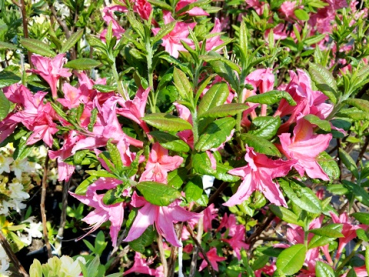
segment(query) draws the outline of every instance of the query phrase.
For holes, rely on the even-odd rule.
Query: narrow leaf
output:
[[[341,232],[343,226],[342,224],[329,224],[325,226],[320,228],[309,230],[309,232],[321,236],[333,238],[339,238],[344,237]],[[337,225],[340,225],[341,227],[342,228],[337,227]]]
[[[246,98],[246,102],[257,103],[271,105],[278,103],[283,99],[286,99],[288,103],[292,106],[296,106],[296,103],[288,92],[282,91],[272,90],[274,91],[271,91],[256,95]]]
[[[38,40],[34,39],[26,38],[22,38],[20,42],[26,49],[33,53],[35,53],[43,56],[52,57],[56,56],[56,53],[46,44]]]
[[[189,129],[192,129],[192,125],[188,122],[182,119],[172,115],[159,113],[154,113],[156,114],[149,114],[142,118],[145,122],[154,127],[158,129],[163,131],[176,132]]]
[[[60,53],[64,53],[68,51],[70,49],[81,39],[84,32],[84,29],[81,29],[71,35],[61,48]]]
[[[317,64],[310,63],[309,68],[309,72],[313,81],[318,88],[320,90],[335,104],[337,103],[338,95],[336,82],[331,72],[321,65]]]
[[[185,74],[185,73],[175,67],[173,73],[173,75],[174,83],[177,89],[183,100],[190,100],[193,93],[191,84],[190,83],[188,80],[188,78]]]
[[[228,87],[226,83],[216,83],[210,88],[202,98],[200,103],[198,107],[198,112],[199,116],[204,113],[210,109],[224,104],[229,94],[229,92]]]
[[[211,109],[201,114],[200,117],[205,117],[212,118],[223,117],[231,115],[232,116],[244,111],[248,109],[249,108],[247,105],[243,104],[236,103],[232,103],[230,104],[226,104],[211,108]]]
[[[80,70],[86,70],[94,68],[100,65],[101,64],[100,62],[93,59],[85,58],[81,58],[79,59],[73,60],[68,62],[64,67],[69,68]]]
[[[320,118],[315,115],[311,114],[304,116],[304,120],[305,119],[311,123],[318,126],[318,127],[324,131],[329,132],[331,131],[331,127],[329,122],[325,120],[320,119]]]

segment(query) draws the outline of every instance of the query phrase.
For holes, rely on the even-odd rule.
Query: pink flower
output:
[[[168,206],[157,206],[150,203],[146,201],[144,197],[138,196],[134,191],[131,204],[135,208],[142,207],[142,208],[138,210],[137,215],[125,240],[124,241],[128,242],[136,239],[140,237],[145,230],[151,225],[155,224],[157,232],[161,234],[166,240],[174,246],[181,247],[182,243],[178,239],[174,229],[173,224],[180,221],[187,221],[193,218],[199,218],[201,215],[190,212],[179,206],[179,200],[175,201]]]
[[[217,35],[206,40],[206,51],[210,51],[212,50],[223,43],[225,43],[220,39],[220,35]],[[218,18],[215,18],[214,26],[211,32],[210,33],[212,34],[219,33],[222,31],[220,22]],[[216,51],[218,52],[222,49],[220,49]]]
[[[110,231],[110,235],[112,240],[113,247],[115,247],[117,243],[117,238],[123,222],[124,212],[124,204],[123,202],[110,205],[105,205],[102,200],[104,196],[103,194],[97,194],[97,190],[108,190],[114,188],[122,182],[116,179],[108,178],[100,178],[91,185],[88,188],[85,196],[69,192],[72,196],[76,198],[84,204],[96,208],[91,212],[84,218],[82,220],[88,224],[94,225],[92,229],[85,235],[83,237],[99,228],[103,223],[109,220],[111,223]]]
[[[228,228],[228,235],[232,237],[233,236],[234,236],[237,230],[236,218],[234,214],[230,214],[229,217],[227,213],[225,213],[223,217],[219,227],[218,226],[217,232],[221,230],[224,226],[227,230]]]
[[[241,258],[240,252],[242,248],[246,250],[249,249],[249,245],[244,242],[245,240],[245,235],[246,231],[244,226],[242,225],[236,225],[235,232],[235,233],[230,239],[226,239],[222,238],[221,240],[228,243],[232,248],[238,259],[239,261]]]
[[[330,140],[333,138],[331,134],[322,135],[324,134],[316,135],[313,132],[313,128],[312,124],[302,118],[297,123],[293,132],[294,134],[292,138],[291,138],[289,133],[284,133],[279,136],[281,144],[280,150],[291,160],[295,161],[294,168],[299,172],[300,176],[303,176],[305,171],[310,178],[319,178],[328,182],[329,178],[318,163],[317,160],[318,155],[326,149],[329,145]]]
[[[50,86],[53,99],[57,98],[57,82],[61,76],[67,78],[71,76],[71,74],[68,69],[63,68],[64,63],[68,60],[64,58],[65,54],[60,54],[53,58],[48,58],[33,54],[31,58],[32,63],[36,68],[29,71],[40,75]]]
[[[229,206],[233,206],[241,203],[245,200],[249,198],[252,193],[256,190],[260,190],[270,202],[277,205],[287,207],[285,200],[281,191],[280,191],[278,183],[273,181],[274,178],[286,176],[289,171],[295,162],[293,161],[274,160],[267,158],[267,156],[263,154],[255,153],[252,147],[247,147],[247,152],[244,159],[248,162],[248,165],[243,167],[230,170],[228,173],[233,175],[240,176],[242,180],[243,180],[236,193],[225,203],[222,205]]]
[[[296,2],[294,1],[291,2],[287,1],[285,3],[284,1],[280,7],[280,10],[283,15],[286,19],[295,18],[294,13],[295,8],[296,10]]]
[[[112,25],[112,30],[113,36],[117,38],[117,40],[119,40],[125,31],[115,19],[113,15],[114,11],[125,12],[129,11],[126,7],[118,5],[114,6],[104,8],[103,13],[104,13],[103,18],[107,25],[109,25],[111,21]],[[101,40],[106,41],[106,37],[107,29],[105,29],[100,35]]]
[[[179,51],[187,51],[181,43],[181,39],[189,45],[193,44],[191,40],[187,38],[189,34],[188,28],[192,29],[195,27],[196,23],[177,22],[173,30],[169,34],[162,38],[163,43],[162,44],[167,52],[177,59],[179,55]],[[175,19],[172,17],[170,12],[164,11],[164,16],[163,16],[165,25],[170,23]],[[159,32],[160,28],[153,28],[152,30],[155,36]]]
[[[142,19],[147,20],[148,20],[152,11],[152,7],[150,3],[148,1],[144,0],[137,0],[132,2],[134,2],[134,4],[133,8],[134,12],[138,13]]]
[[[209,16],[209,14],[201,8],[199,7],[195,7],[183,13],[186,13],[191,16]],[[198,0],[179,0],[176,7],[176,12],[177,12],[186,6],[197,1]]]
[[[213,203],[207,207],[203,212],[204,216],[204,220],[203,223],[205,232],[212,230],[212,220],[216,218],[217,216],[218,209],[216,209],[215,210],[214,205]]]
[[[179,156],[168,156],[168,150],[162,147],[159,143],[155,143],[152,148],[152,150],[149,156],[149,159],[147,163],[144,171],[141,176],[140,181],[153,181],[161,183],[167,183],[167,172],[175,169],[179,167],[183,162],[183,158]]]
[[[69,108],[69,109],[78,107],[80,104],[84,104],[88,103],[90,99],[88,95],[86,95],[86,91],[82,91],[78,88],[76,88],[72,86],[68,83],[64,83],[63,85],[64,99],[60,98],[56,100],[64,106],[64,107]]]
[[[226,258],[217,255],[217,251],[216,247],[212,247],[206,254],[206,255],[210,262],[212,267],[215,271],[218,271],[218,266],[217,262],[220,262],[226,260]],[[199,255],[203,260],[200,266],[199,271],[202,271],[208,264],[203,255],[201,254],[203,253],[199,253]]]
[[[124,271],[124,274],[122,275],[126,275],[132,273],[138,273],[147,274],[153,276],[157,275],[156,274],[156,270],[149,267],[153,262],[152,260],[149,260],[142,258],[140,253],[138,252],[135,253],[134,261],[134,265],[128,270]]]
[[[264,93],[273,90],[275,78],[271,68],[266,68],[268,69],[258,69],[249,74],[246,78],[246,83],[253,85],[255,89],[258,89],[260,93]]]
[[[269,8],[269,4],[264,2],[262,2],[258,0],[245,0],[245,1],[247,4],[247,6],[252,8],[255,9],[255,10],[258,15],[262,15],[265,7]]]

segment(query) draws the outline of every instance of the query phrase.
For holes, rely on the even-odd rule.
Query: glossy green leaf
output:
[[[353,183],[346,180],[342,180],[342,183],[346,186],[344,187],[348,188],[350,192],[354,194],[356,199],[368,207],[369,207],[369,195],[367,191],[362,187],[358,185]]]
[[[148,0],[149,3],[160,8],[165,10],[172,11],[172,7],[163,1],[155,0]]]
[[[119,203],[124,202],[124,198],[116,191],[118,190],[112,189],[110,190],[108,190],[104,195],[102,200],[105,205],[111,205]]]
[[[288,92],[282,91],[272,90],[274,91],[269,91],[264,93],[248,97],[245,102],[257,103],[271,105],[278,103],[283,99],[285,99],[291,106],[295,106],[296,104],[292,97]]]
[[[144,38],[145,33],[144,28],[144,27],[141,22],[139,22],[136,18],[135,13],[131,12],[133,11],[128,11],[127,16],[127,18],[129,22],[131,27],[139,34],[141,38]]]
[[[346,277],[357,277],[357,275],[354,269],[355,268],[351,268],[347,274]]]
[[[153,131],[149,133],[159,142],[161,146],[169,150],[170,150],[178,152],[189,152],[190,148],[187,143],[186,143],[182,140],[176,136],[165,132],[157,131]]]
[[[238,73],[240,73],[240,67],[236,64],[230,60],[225,58],[219,54],[214,52],[209,52],[213,54],[211,55],[202,55],[198,57],[204,61],[208,62],[215,61],[221,61],[228,65],[230,68]]]
[[[311,123],[318,126],[318,127],[324,131],[329,132],[331,131],[331,127],[329,122],[325,120],[320,119],[320,118],[315,115],[310,114],[305,116],[304,115],[304,120],[305,119]]]
[[[206,153],[207,152],[202,152],[204,153],[197,153],[193,155],[192,162],[194,171],[195,171],[200,174],[205,175],[213,175],[217,172],[211,167],[211,163],[210,159]]]
[[[225,117],[227,118],[222,118],[214,121],[210,123],[204,132],[199,138],[198,142],[196,143],[195,148],[197,151],[201,151],[203,152],[209,150],[213,148],[217,148],[226,141],[227,137],[229,137],[236,123],[235,119],[231,117]]]
[[[176,21],[173,21],[161,27],[157,34],[154,36],[153,40],[153,44],[154,44],[160,40],[172,31],[177,23]]]
[[[216,173],[215,175],[216,179],[221,180],[227,182],[237,182],[240,178],[237,176],[229,174],[228,173],[229,170],[234,169],[230,166],[228,166],[223,164],[217,163],[216,169]]]
[[[344,185],[340,184],[333,184],[335,185],[331,185],[327,187],[327,190],[331,193],[337,195],[344,195],[348,193],[349,191]]]
[[[178,117],[167,114],[160,113],[157,113],[153,114],[149,114],[142,118],[146,123],[158,129],[163,131],[176,132],[185,130],[192,129],[192,125],[188,122]]]
[[[361,241],[369,242],[369,236],[368,236],[369,234],[362,229],[357,229],[356,232],[358,239],[363,240]]]
[[[358,169],[357,168],[356,164],[353,159],[347,152],[340,148],[339,151],[339,155],[340,159],[351,173],[357,178],[359,177]]]
[[[13,44],[1,41],[0,42],[0,50],[17,50],[17,46]]]
[[[154,229],[153,225],[150,225],[143,233],[140,237],[128,243],[131,248],[135,251],[137,252],[144,253],[146,249],[147,246],[151,245],[154,240],[156,236],[156,232]],[[122,275],[121,273],[120,276]]]
[[[305,10],[301,9],[296,9],[295,11],[294,9],[294,13],[297,19],[304,21],[308,21],[310,17],[309,16],[309,15]]]
[[[275,204],[271,204],[269,207],[270,210],[279,218],[286,222],[297,225],[304,227],[304,222],[301,221],[295,213],[283,207],[274,205]]]
[[[140,191],[147,201],[151,203],[152,204],[159,206],[167,206],[175,200],[181,197],[181,193],[177,190],[167,185],[155,182],[147,181],[146,182],[142,182],[138,184],[137,184],[136,188]]]
[[[99,178],[95,176],[91,176],[87,178],[76,188],[75,193],[79,195],[85,195],[87,190],[89,186],[90,185],[96,181]]]
[[[33,132],[28,132],[25,136],[21,137],[18,144],[13,146],[16,148],[13,154],[13,159],[16,160],[22,160],[29,156],[32,150],[33,146],[27,145],[27,141],[30,136],[32,133]]]
[[[214,71],[216,73],[221,77],[225,79],[231,86],[234,90],[237,90],[238,88],[238,81],[236,75],[232,69],[232,68],[222,61],[212,61],[208,63],[210,63],[211,67]]]
[[[5,97],[4,93],[0,90],[0,121],[1,121],[9,114],[10,108],[10,104],[11,104],[9,100]]]
[[[188,78],[185,73],[175,67],[173,73],[173,75],[174,83],[177,89],[183,100],[190,100],[193,93],[191,84],[190,83],[188,80]]]
[[[369,275],[369,248],[367,247],[366,246],[365,255],[365,265],[367,274]]]
[[[279,179],[279,183],[283,190],[291,201],[299,207],[304,210],[315,214],[319,214],[322,212],[321,205],[320,201],[312,190],[295,180],[289,179],[290,180],[283,179]]]
[[[311,77],[318,89],[324,93],[331,101],[332,103],[336,104],[337,102],[338,97],[337,88],[336,82],[331,72],[321,65],[317,64],[310,63],[309,66],[309,72]]]
[[[184,189],[187,201],[190,203],[191,202],[196,202],[201,197],[203,193],[203,189],[201,186],[201,179],[202,178],[198,177],[198,182],[197,182],[193,179],[189,181],[188,182]]]
[[[98,84],[96,84],[92,87],[95,89],[99,91],[100,92],[104,93],[108,93],[112,92],[117,91],[117,87],[115,86],[104,85]]]
[[[232,103],[230,104],[225,104],[220,106],[214,107],[207,111],[201,114],[200,117],[205,117],[212,118],[223,117],[231,115],[232,116],[237,114],[249,108],[247,105],[243,104],[236,103]]]
[[[273,156],[281,157],[281,154],[278,149],[274,144],[267,140],[261,137],[259,137],[249,133],[247,133],[241,135],[241,139],[249,146],[254,148],[255,151],[259,153],[268,155]]]
[[[116,145],[110,142],[112,141],[110,139],[107,143],[107,149],[109,153],[110,157],[111,160],[118,174],[122,172],[124,168],[120,153]]]
[[[343,225],[341,224],[329,224],[320,228],[309,230],[310,233],[313,233],[317,235],[332,238],[339,238],[344,237],[341,232]],[[341,226],[341,228],[340,229],[337,225]]]
[[[369,113],[369,102],[368,100],[353,98],[349,98],[342,103],[345,104],[346,104],[357,108],[362,111]]]
[[[259,116],[252,121],[252,124],[258,127],[256,130],[250,130],[249,133],[259,137],[261,137],[268,140],[272,139],[277,133],[278,130],[281,124],[281,120],[280,117],[276,116],[277,117],[269,116]]]
[[[188,175],[188,171],[186,168],[182,167],[168,173],[168,179],[167,177],[168,183],[167,181],[168,186],[175,187],[173,188],[180,189],[185,180],[187,179]]]
[[[369,213],[361,212],[355,212],[357,213],[353,213],[352,216],[361,223],[367,225],[369,225]]]
[[[301,244],[296,244],[282,251],[278,257],[276,262],[277,270],[288,276],[288,275],[292,275],[299,271],[302,267],[305,260],[306,252],[307,250],[305,245]]]
[[[26,49],[33,53],[48,57],[52,57],[56,56],[56,53],[46,44],[37,39],[23,38],[20,42]]]
[[[308,249],[312,249],[317,247],[326,245],[335,240],[337,239],[335,238],[326,237],[324,236],[314,235],[312,239],[310,241],[308,247]],[[336,228],[336,230],[341,232],[342,230],[342,225],[337,225],[333,228]]]
[[[332,268],[332,267],[325,263],[318,261],[317,260],[315,272],[316,273],[316,277],[335,277],[335,274]]]
[[[210,109],[224,104],[229,94],[229,90],[227,84],[225,83],[216,83],[210,88],[202,98],[200,103],[198,107],[198,116],[202,116],[200,115],[206,112]]]
[[[327,152],[323,151],[324,152],[320,153],[317,159],[317,161],[323,170],[329,177],[332,181],[333,181],[339,178],[340,174],[340,170],[337,163],[334,158],[330,156]]]
[[[93,59],[87,58],[82,58],[74,60],[68,62],[64,67],[79,70],[88,70],[96,67],[100,65],[101,64],[100,62]]]
[[[18,83],[21,79],[20,77],[16,75],[12,72],[8,71],[1,71],[0,74],[0,88],[8,87],[9,86],[13,84]]]
[[[84,29],[81,29],[71,35],[63,45],[60,51],[60,53],[64,53],[68,51],[70,49],[81,39],[84,32]]]

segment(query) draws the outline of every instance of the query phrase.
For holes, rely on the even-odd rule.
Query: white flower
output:
[[[33,238],[40,238],[42,237],[42,233],[40,232],[42,228],[41,225],[43,223],[39,222],[37,223],[31,222],[29,228],[25,228],[24,230]]]
[[[9,189],[11,192],[10,197],[14,199],[21,200],[22,200],[26,199],[30,197],[28,193],[22,190],[24,189],[24,188],[22,184],[16,181],[18,180],[14,179],[13,178],[13,182],[9,184]]]
[[[15,175],[18,179],[21,179],[22,175],[22,172],[28,172],[29,162],[25,159],[22,160],[16,160],[12,163],[11,168]]]
[[[9,267],[8,257],[3,247],[0,244],[0,276],[3,275],[10,275],[10,274],[7,270]]]
[[[13,158],[7,157],[4,156],[0,154],[0,174],[2,174],[4,172],[10,173],[10,165],[13,161]]]
[[[61,269],[60,267],[61,273],[64,273],[66,277],[77,277],[80,275],[81,271],[80,264],[79,266],[79,261],[80,261],[85,264],[86,262],[84,258],[82,257],[78,257],[74,262],[73,259],[71,257],[65,255],[60,258],[61,264]]]

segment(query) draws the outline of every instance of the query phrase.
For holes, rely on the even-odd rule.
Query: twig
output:
[[[224,190],[229,184],[228,182],[223,182],[215,192],[211,196],[208,202],[208,206],[213,203],[215,203],[218,197]],[[203,210],[207,208],[205,207],[200,206],[193,211],[197,213],[204,211]]]
[[[163,245],[163,240],[161,235],[158,231],[158,236],[157,240],[160,256],[161,261],[163,268],[163,274],[164,276],[168,276],[168,268]]]
[[[364,143],[363,147],[361,149],[361,151],[360,151],[356,162],[356,166],[359,166],[360,162],[362,159],[366,151],[369,144],[369,136],[367,136]]]
[[[8,242],[0,230],[0,243],[4,249],[9,258],[14,266],[15,266],[19,273],[26,277],[29,277],[28,273],[26,271],[19,261],[18,259],[12,250],[11,247]]]
[[[256,241],[260,240],[265,241],[279,241],[288,243],[289,242],[286,238],[270,237],[258,237],[258,238],[254,240]]]
[[[186,227],[195,243],[198,248],[202,254],[208,265],[207,265],[209,269],[210,274],[214,277],[216,276],[213,268],[209,259],[206,254],[206,253],[202,247],[201,244],[197,238],[196,238],[194,233],[192,229],[188,223],[186,221],[185,223]]]
[[[194,277],[195,274],[197,269],[197,263],[199,248],[197,245],[195,245],[191,261],[189,277]],[[199,220],[198,224],[197,241],[201,244],[202,235],[203,231],[203,217]]]
[[[24,0],[21,0],[21,5],[16,5],[20,8],[22,16],[22,21],[24,37],[27,38],[29,38],[28,27],[28,22],[26,10],[26,5]],[[33,65],[31,61],[31,52],[27,50],[28,62],[29,63],[31,68],[33,67]],[[16,1],[12,2],[15,3],[15,2]]]
[[[111,263],[106,271],[107,274],[111,272],[117,265],[122,257],[128,253],[130,249],[129,245],[127,245],[114,259]]]
[[[57,241],[59,245],[56,245],[56,250],[57,248],[59,252],[58,254],[60,255],[62,241],[63,239],[64,230],[66,222],[66,212],[68,204],[68,192],[71,180],[70,178],[69,180],[64,182],[62,200],[62,205],[61,212],[60,223],[57,235]]]
[[[46,194],[47,190],[47,179],[48,169],[49,155],[46,155],[43,174],[42,183],[41,203],[40,203],[42,222],[44,239],[48,254],[48,257],[51,258],[52,256],[51,247],[48,239],[47,222],[45,206]]]
[[[175,266],[176,256],[177,258],[178,247],[174,246],[171,246],[171,252],[168,263],[168,276],[170,277],[174,276]],[[183,226],[183,222],[179,224],[177,224],[175,225],[176,229],[177,237],[180,238],[182,233]]]
[[[250,244],[258,239],[255,239],[260,235],[273,220],[275,217],[275,215],[271,213],[270,213],[268,217],[265,220],[263,224],[259,225],[259,226],[255,231],[250,237],[246,239],[246,243],[249,244]]]
[[[57,15],[57,13],[53,5],[51,5],[49,6],[52,13],[54,17],[63,30],[65,34],[67,39],[69,38],[71,34],[70,31],[65,22],[60,19]]]

